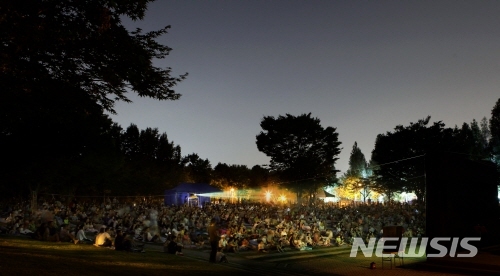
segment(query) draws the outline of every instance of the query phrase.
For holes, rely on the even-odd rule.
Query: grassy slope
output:
[[[76,245],[69,243],[52,243],[37,241],[30,239],[0,236],[0,274],[5,275],[63,275],[67,274],[76,275],[162,275],[173,273],[177,275],[203,275],[240,274],[241,272],[232,268],[219,265],[215,265],[185,257],[156,252],[136,253],[120,252],[104,248],[98,248],[91,245]]]

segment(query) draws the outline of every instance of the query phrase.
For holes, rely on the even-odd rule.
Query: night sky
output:
[[[215,166],[218,162],[250,166],[268,164],[270,159],[256,149],[255,136],[261,131],[260,122],[263,116],[298,115],[310,112],[321,120],[322,125],[336,127],[343,149],[335,166],[343,172],[348,169],[348,159],[355,140],[369,161],[377,134],[393,130],[396,125],[405,125],[431,115],[431,121],[443,121],[449,128],[489,116],[500,92],[500,1],[215,1],[161,0],[150,5],[144,21],[133,22],[125,19],[123,24],[132,29],[156,30],[170,24],[173,28],[158,41],[174,49],[165,60],[156,62],[157,66],[172,67],[174,76],[189,72],[189,77],[174,89],[183,96],[177,101],[160,101],[130,96],[133,104],[119,103],[115,107],[119,115],[111,117],[125,128],[134,122],[139,128],[156,127],[182,148],[182,155],[195,153]]]

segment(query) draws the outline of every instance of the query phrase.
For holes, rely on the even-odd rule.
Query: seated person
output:
[[[257,238],[259,236],[252,236],[249,240],[249,244],[250,248],[254,249],[258,248],[258,246],[259,242]]]
[[[325,230],[325,226],[323,221],[321,219],[320,222],[318,224],[318,229],[321,231]]]
[[[311,229],[311,227],[307,225],[305,221],[301,221],[300,224],[300,229],[305,232],[309,232]]]
[[[288,241],[287,236],[281,236],[279,240],[279,242],[283,250],[286,246],[290,246],[289,239]]]
[[[268,241],[268,237],[266,235],[262,235],[261,240],[262,243],[263,241],[265,249],[268,250],[271,248],[271,244],[269,239]]]
[[[83,228],[85,232],[97,233],[98,231],[99,230],[95,229],[93,224],[90,220],[88,217]]]
[[[275,236],[272,241],[272,248],[274,248],[278,250],[278,252],[284,252],[282,243],[282,239],[281,236]]]
[[[163,247],[164,252],[171,254],[182,255],[183,255],[182,250],[182,246],[178,245],[174,238],[170,236],[164,244]]]
[[[198,240],[198,234],[194,231],[196,230],[192,229],[188,232],[188,236],[192,244],[195,244]]]
[[[197,248],[199,249],[203,248],[203,247],[205,243],[205,239],[203,235],[199,234],[197,234],[196,239],[195,241],[194,241]]]
[[[78,244],[79,240],[72,234],[70,233],[69,228],[69,224],[65,224],[61,227],[60,234],[60,240],[64,242],[73,242],[74,244]]]
[[[113,243],[113,241],[109,233],[107,231],[106,232],[104,227],[102,227],[99,232],[99,233],[96,237],[94,246],[105,247],[111,247]]]
[[[80,225],[78,228],[77,235],[76,233],[76,238],[80,243],[83,242],[89,242],[93,241],[86,237],[86,235],[84,231],[84,225]]]
[[[250,243],[247,238],[243,238],[241,241],[240,245],[239,246],[239,250],[247,250],[251,249],[251,247]]]
[[[129,243],[125,244],[125,237],[120,229],[118,229],[116,233],[115,241],[114,242],[115,250],[120,251],[130,251],[131,247],[131,244]]]
[[[332,245],[331,242],[330,238],[326,237],[322,237],[323,240],[322,243],[323,246],[330,246]]]
[[[47,227],[47,225],[46,223],[42,223],[35,231],[33,238],[39,240],[43,240],[44,238],[44,234]]]
[[[326,233],[326,237],[330,240],[334,239],[333,238],[333,234],[332,230],[328,229],[325,233]]]
[[[305,242],[303,242],[303,235],[299,237],[297,234],[294,238],[293,242],[293,246],[297,249],[301,250],[305,250],[306,246]]]
[[[313,246],[313,241],[311,236],[310,233],[307,233],[307,235],[305,235],[304,240],[304,244],[305,242],[306,246]]]
[[[218,245],[218,248],[222,251],[220,252],[225,252],[223,251],[227,250],[227,242],[226,237],[225,235],[221,235]]]
[[[322,242],[321,236],[319,231],[315,231],[312,237],[312,244],[315,245],[323,245],[323,240]]]
[[[267,243],[265,238],[263,238],[258,244],[258,252],[265,252],[263,253],[267,252]]]
[[[142,241],[147,242],[161,242],[160,236],[158,234],[152,235],[149,227],[146,227],[143,232],[143,236]]]
[[[183,236],[182,237],[182,243],[184,246],[185,247],[191,247],[192,243],[191,239],[188,232],[185,232]]]
[[[223,262],[228,263],[226,255],[219,249],[216,254],[216,261],[217,263],[221,263]]]
[[[43,240],[48,241],[56,242],[60,242],[59,235],[56,228],[55,229],[54,223],[53,221],[49,221],[43,235]]]
[[[183,236],[180,232],[177,236],[177,237],[174,238],[174,240],[177,244],[178,246],[183,247],[184,247],[183,240]]]
[[[336,242],[338,246],[344,245],[344,241],[342,237],[340,236],[342,235],[338,235],[336,239]]]
[[[230,238],[226,246],[228,252],[231,252],[238,253],[239,249],[238,243],[237,239],[233,238]]]
[[[20,225],[19,229],[19,233],[25,235],[31,235],[35,232],[28,227],[30,227],[30,223],[27,219],[22,225]]]
[[[34,220],[30,220],[28,224],[28,227],[25,227],[25,229],[29,229],[30,231],[35,232],[37,228],[35,223]]]

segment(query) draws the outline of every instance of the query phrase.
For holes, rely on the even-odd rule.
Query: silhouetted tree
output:
[[[276,179],[268,169],[259,165],[256,165],[251,168],[250,180],[249,187],[254,188],[262,187],[263,186],[268,184],[272,184]]]
[[[228,165],[225,163],[219,163],[214,167],[212,180],[212,184],[221,188],[229,188],[231,187],[239,189],[243,189],[248,187],[250,183],[251,172],[246,165]]]
[[[185,169],[186,175],[185,182],[202,183],[211,183],[212,168],[210,163],[208,159],[201,159],[198,154],[192,153],[194,154],[190,154],[183,158],[183,163],[185,163]]]
[[[174,186],[182,180],[183,176],[183,162],[180,147],[169,141],[166,133],[160,134],[158,128],[147,128],[140,131],[136,125],[131,124],[122,135],[122,150],[126,160],[125,164],[122,169],[122,173],[119,182],[122,183],[123,191],[146,194],[156,194],[161,193],[166,189]]]
[[[358,148],[357,142],[355,142],[351,151],[350,157],[349,160],[349,168],[347,174],[348,175],[350,175],[360,177],[366,177],[367,169],[367,163],[364,155],[359,147]]]
[[[351,151],[349,162],[349,168],[340,179],[340,183],[339,188],[344,189],[350,190],[356,196],[360,195],[364,202],[366,202],[366,199],[370,196],[371,192],[371,185],[370,176],[371,170],[369,170],[365,157],[360,148],[358,147],[357,142],[355,142]]]
[[[492,155],[492,159],[497,165],[500,172],[500,99],[498,99],[496,103],[491,112],[491,117],[489,123],[491,136],[490,141],[490,150]]]
[[[129,101],[126,93],[130,91],[142,97],[149,97],[160,100],[176,100],[181,96],[172,89],[187,76],[171,77],[171,69],[153,66],[153,60],[162,59],[170,53],[170,48],[155,41],[168,31],[168,26],[157,31],[144,33],[140,30],[128,31],[121,23],[122,18],[142,19],[149,1],[97,1],[83,0],[79,1],[4,1],[0,6],[0,35],[3,39],[0,45],[0,84],[2,88],[2,98],[0,102],[0,132],[1,164],[8,164],[0,169],[0,176],[8,185],[9,192],[1,195],[26,194],[30,189],[41,191],[53,190],[64,192],[85,187],[77,183],[87,182],[85,190],[93,190],[112,179],[113,173],[121,168],[123,160],[117,150],[122,142],[110,136],[110,121],[103,111],[114,112],[113,107],[116,100]]]
[[[260,124],[263,130],[256,138],[257,148],[271,158],[270,168],[279,173],[280,178],[287,183],[281,184],[294,191],[299,199],[304,193],[310,195],[315,194],[318,188],[328,185],[333,185],[336,181],[336,174],[335,163],[340,152],[338,134],[335,128],[331,127],[322,128],[319,118],[312,118],[310,113],[297,116],[293,116],[289,114],[275,118],[271,116],[267,116],[263,118]]]
[[[385,190],[385,194],[400,191],[414,192],[417,196],[419,200],[423,201],[425,196],[425,158],[423,157],[426,153],[447,150],[453,145],[453,132],[450,128],[445,128],[443,123],[439,121],[429,125],[430,119],[430,115],[426,119],[422,119],[407,126],[397,125],[393,132],[388,132],[377,136],[374,149],[372,152],[372,159],[374,166],[374,180],[379,188]]]
[[[45,93],[43,88],[49,81],[75,87],[108,111],[113,111],[114,100],[129,101],[126,95],[127,91],[135,91],[139,96],[165,100],[177,100],[180,95],[171,89],[186,76],[171,77],[171,68],[162,68],[153,66],[153,59],[164,59],[172,49],[155,41],[171,27],[167,26],[159,30],[144,33],[139,29],[130,32],[121,24],[123,17],[138,20],[143,19],[149,1],[135,1],[131,0],[115,1],[107,0],[99,1],[84,0],[80,1],[5,1],[0,7],[1,37],[6,38],[0,45],[1,65],[2,73],[0,79],[4,93],[13,96],[10,100],[17,99],[23,100],[35,93]],[[77,91],[67,91],[74,94]]]

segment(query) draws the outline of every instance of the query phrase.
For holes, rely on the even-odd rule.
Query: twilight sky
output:
[[[343,149],[335,166],[343,172],[347,170],[351,148],[356,141],[369,161],[377,134],[393,130],[396,125],[405,125],[431,115],[431,121],[442,121],[449,127],[490,116],[491,110],[500,94],[500,1],[289,1],[255,0],[249,1],[227,0],[221,1],[160,0],[150,6],[143,22],[123,21],[127,27],[153,31],[170,24],[173,28],[159,40],[173,49],[169,56],[155,65],[172,68],[175,76],[189,72],[189,77],[174,89],[183,96],[177,101],[159,101],[131,96],[133,104],[119,103],[115,107],[119,115],[111,117],[125,128],[134,122],[139,128],[156,127],[182,148],[183,156],[195,152],[203,159],[208,158],[214,167],[218,162],[250,166],[268,164],[270,159],[256,149],[255,136],[261,131],[260,122],[263,116],[298,115],[310,112],[321,120],[322,125],[336,127]]]

